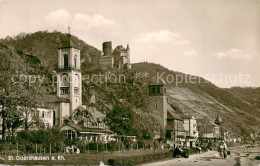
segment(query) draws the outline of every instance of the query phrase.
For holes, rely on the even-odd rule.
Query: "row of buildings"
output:
[[[82,85],[81,62],[81,57],[80,50],[73,46],[70,41],[70,34],[68,34],[68,42],[58,49],[58,68],[56,69],[57,83],[57,98],[52,102],[56,104],[51,108],[41,107],[35,108],[26,108],[22,106],[16,109],[29,109],[30,113],[25,116],[27,121],[30,123],[30,129],[33,130],[37,129],[37,124],[35,119],[40,119],[41,124],[45,127],[59,126],[62,131],[64,131],[65,136],[70,139],[77,138],[90,142],[100,141],[101,142],[119,141],[122,139],[127,137],[136,140],[136,136],[124,136],[118,135],[110,130],[103,121],[106,116],[106,112],[112,109],[111,105],[100,102],[96,103],[94,94],[89,101],[90,106],[82,105]],[[122,45],[118,46],[114,49],[112,49],[112,42],[103,42],[103,54],[100,56],[95,56],[96,59],[92,59],[92,63],[101,65],[104,69],[131,69],[130,58],[130,49],[128,44],[126,50]],[[64,121],[74,115],[77,110],[83,109],[86,116],[80,118],[84,118],[84,123],[79,123],[76,119],[72,119],[73,123]],[[17,133],[25,128],[22,125],[16,129]],[[0,122],[2,124],[2,118]],[[0,108],[2,110],[1,105]]]
[[[58,81],[57,82],[57,101],[55,101],[55,107],[51,109],[43,108],[34,108],[38,116],[46,127],[59,126],[68,139],[78,138],[87,142],[93,142],[97,141],[102,142],[118,141],[127,137],[136,140],[136,136],[120,136],[110,130],[108,126],[104,123],[104,119],[106,116],[106,111],[112,110],[111,105],[100,102],[96,102],[95,95],[92,95],[89,106],[82,105],[82,82],[80,50],[71,46],[69,41],[69,45],[58,48],[58,68],[56,73]],[[196,142],[199,138],[210,139],[220,139],[220,130],[221,120],[219,116],[214,122],[204,119],[197,119],[193,116],[185,115],[180,115],[175,112],[173,108],[169,105],[167,97],[167,92],[165,84],[155,84],[151,83],[149,86],[149,115],[155,118],[161,126],[162,131],[155,131],[156,135],[154,137],[155,139],[166,140],[166,143],[174,146],[177,144],[185,144],[190,147],[194,147]],[[108,69],[116,68],[120,69],[124,68],[129,69],[131,68],[130,59],[130,49],[128,45],[126,49],[121,46],[117,46],[113,51],[111,42],[105,42],[103,45],[103,55],[98,59],[92,61],[98,63]],[[68,123],[63,120],[74,116],[76,110],[81,110],[79,109],[85,110],[85,115],[83,118],[85,123],[80,123],[77,119],[73,119],[74,123]],[[162,137],[160,132],[164,132]]]
[[[150,110],[149,114],[159,121],[163,132],[164,138],[169,145],[175,146],[178,144],[184,145],[190,147],[194,147],[198,139],[205,139],[209,140],[210,139],[214,140],[221,139],[220,129],[221,123],[221,119],[219,115],[214,121],[206,118],[201,119],[197,119],[193,116],[180,114],[177,114],[175,110],[169,105],[168,101],[166,85],[163,83],[160,84],[156,83],[151,83],[149,86],[149,110]]]

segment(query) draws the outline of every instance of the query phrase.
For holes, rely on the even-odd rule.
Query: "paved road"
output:
[[[231,155],[229,155],[227,159],[223,159],[217,156],[218,152],[216,151],[211,151],[200,154],[196,154],[192,155],[187,159],[183,158],[177,158],[170,160],[163,161],[152,163],[142,165],[145,166],[260,166],[260,161],[253,158],[257,155],[260,155],[260,147],[255,147],[257,148],[244,149],[246,148],[237,148],[231,149]]]

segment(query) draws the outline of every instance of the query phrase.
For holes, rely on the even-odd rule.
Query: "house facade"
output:
[[[197,121],[195,117],[194,116],[190,116],[186,115],[187,116],[183,116],[184,125],[184,129],[186,132],[187,133],[186,138],[187,147],[195,147],[196,142],[198,137],[198,130]]]
[[[209,139],[220,139],[220,129],[218,125],[209,120],[201,119],[199,119],[198,122],[198,126],[199,136],[200,138]]]
[[[185,139],[186,141],[187,131],[184,130],[184,121],[180,115],[176,114],[174,114],[174,115],[169,112],[167,112],[167,121],[166,132],[166,136],[167,144],[169,144],[174,147],[176,147],[176,145],[184,145]]]

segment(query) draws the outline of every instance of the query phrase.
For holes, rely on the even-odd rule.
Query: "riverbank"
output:
[[[182,165],[187,166],[209,166],[207,165],[214,166],[259,166],[260,164],[260,160],[256,160],[254,156],[260,155],[260,146],[247,148],[246,148],[242,146],[238,147],[231,147],[229,150],[231,151],[231,155],[228,155],[227,159],[223,159],[219,157],[218,152],[214,150],[212,151],[205,152],[201,154],[197,154],[189,155],[191,156],[187,159],[183,158],[177,158],[169,160],[145,164],[142,166],[178,166]]]

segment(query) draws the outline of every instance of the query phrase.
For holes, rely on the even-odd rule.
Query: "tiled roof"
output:
[[[182,120],[182,118],[180,114],[173,114],[168,111],[167,112],[167,119],[175,119]]]
[[[69,124],[65,124],[61,127],[67,126],[71,127],[78,131],[79,132],[90,132],[105,133],[114,133],[110,130],[108,129],[104,129],[90,128],[86,128],[82,126],[84,125],[76,125],[72,123],[67,123]]]

